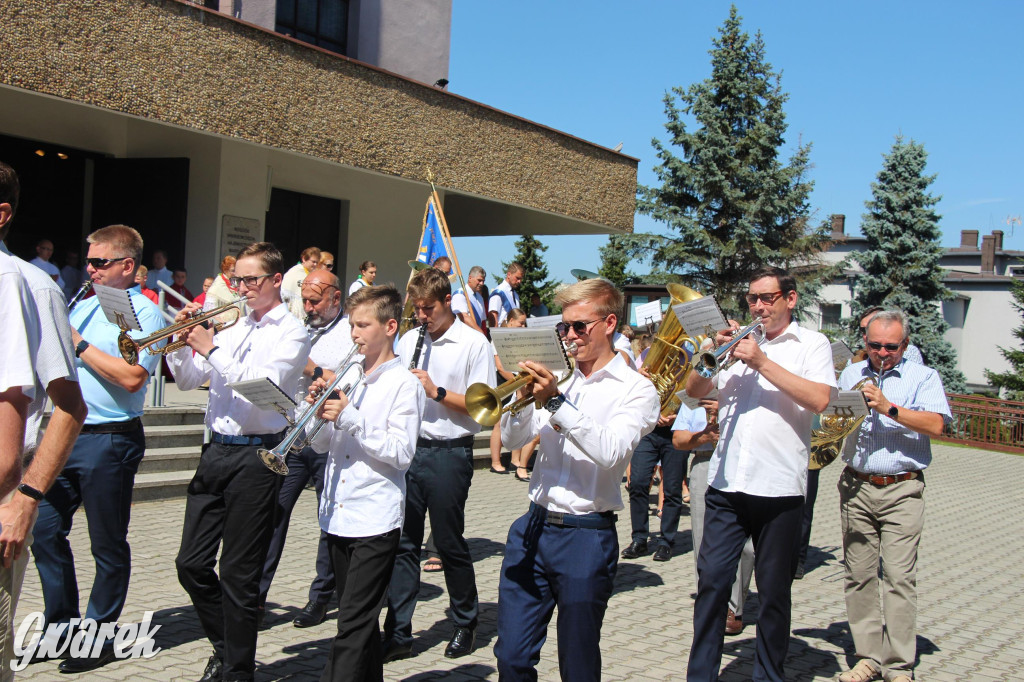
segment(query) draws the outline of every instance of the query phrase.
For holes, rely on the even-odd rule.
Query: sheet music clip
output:
[[[269,378],[263,378],[227,384],[227,386],[247,400],[256,407],[265,410],[274,410],[282,414],[288,422],[292,423],[292,413],[297,405],[293,399],[289,396]]]
[[[645,319],[644,323],[646,326],[649,334],[654,335],[655,331],[655,322],[653,316],[648,316],[643,319]]]
[[[135,330],[142,330],[128,290],[96,284],[93,288],[98,299],[101,309],[109,322],[117,325],[122,331]]]

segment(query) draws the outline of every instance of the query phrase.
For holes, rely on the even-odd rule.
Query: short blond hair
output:
[[[136,268],[141,264],[144,245],[142,237],[137,230],[126,225],[116,224],[99,229],[88,235],[87,240],[88,244],[106,244],[113,250],[116,257],[133,258]]]
[[[554,303],[564,309],[567,306],[583,302],[591,302],[596,308],[598,313],[604,317],[614,314],[617,318],[622,316],[624,304],[624,296],[612,283],[604,279],[594,278],[572,284],[559,291],[555,296]]]

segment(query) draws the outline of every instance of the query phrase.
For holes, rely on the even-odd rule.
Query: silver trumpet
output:
[[[759,345],[763,344],[766,338],[765,328],[761,318],[757,318],[752,324],[740,330],[734,332],[732,340],[717,348],[699,353],[694,360],[694,369],[702,378],[712,378],[719,372],[732,366],[738,360],[731,357],[731,353],[737,344],[746,337],[750,337]]]
[[[328,421],[315,415],[337,390],[349,397],[364,379],[364,371],[361,362],[353,360],[358,351],[358,345],[353,348],[337,367],[334,378],[318,395],[317,399],[304,410],[295,420],[285,417],[291,425],[283,440],[273,449],[258,449],[257,453],[262,462],[272,471],[283,476],[288,474],[288,467],[285,460],[287,455],[292,452],[297,452],[310,445]],[[344,383],[352,370],[356,373],[355,379]],[[308,425],[309,433],[304,436]]]

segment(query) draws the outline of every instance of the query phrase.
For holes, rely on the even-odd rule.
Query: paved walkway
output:
[[[1024,609],[1024,493],[1024,458],[938,444],[935,465],[928,471],[927,522],[920,559],[919,680],[1020,680],[1024,656],[1024,627],[1017,618]],[[684,516],[675,557],[668,563],[654,564],[649,556],[633,562],[622,561],[603,630],[604,680],[682,680],[692,633],[690,596],[695,586],[688,517]],[[443,612],[447,603],[440,574],[425,574],[414,624],[416,657],[385,666],[387,680],[497,680],[493,655],[498,574],[508,524],[527,506],[527,485],[483,470],[476,473],[467,508],[467,535],[476,564],[481,610],[476,653],[455,662],[442,657],[450,631]],[[197,680],[210,654],[189,601],[177,581],[173,561],[179,543],[184,501],[138,503],[133,510],[131,533],[135,570],[122,621],[138,623],[146,610],[155,610],[154,623],[162,626],[155,639],[162,650],[152,659],[118,661],[89,675],[92,679]],[[822,473],[807,576],[793,585],[793,634],[786,669],[791,680],[830,679],[847,667],[852,649],[844,610],[836,483],[841,467],[833,464]],[[257,679],[317,680],[334,627],[330,621],[305,631],[291,626],[292,615],[304,604],[314,561],[316,528],[314,495],[308,492],[297,505],[285,554],[270,596],[271,611],[259,641]],[[755,627],[749,625],[742,635],[726,640],[722,680],[750,679]],[[71,537],[78,559],[80,585],[87,589],[93,577],[83,514]],[[42,606],[37,574],[30,565],[17,622]],[[556,642],[552,627],[539,668],[540,680],[558,680]],[[32,665],[19,677],[38,680],[63,679],[52,661]],[[628,511],[618,523],[620,546],[629,539]],[[756,611],[748,601],[750,620]]]

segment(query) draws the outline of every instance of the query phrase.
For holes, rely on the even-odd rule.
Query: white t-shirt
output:
[[[366,286],[371,286],[363,280],[361,276],[350,285],[348,291],[348,295],[350,296],[360,289]]]

